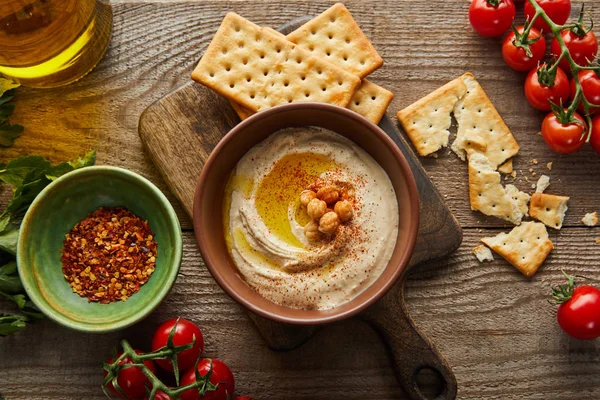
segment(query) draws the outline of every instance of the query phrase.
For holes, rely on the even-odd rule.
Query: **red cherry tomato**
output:
[[[586,285],[577,287],[574,290],[571,298],[559,306],[557,313],[557,319],[560,326],[567,334],[577,339],[586,340],[591,340],[600,337],[600,290],[595,287]]]
[[[561,30],[561,36],[569,52],[575,63],[581,66],[587,66],[590,62],[594,60],[598,52],[599,47],[597,38],[591,29],[587,34],[580,36],[569,30]],[[560,56],[561,52],[560,46],[556,38],[554,38],[551,43],[551,53],[557,58]],[[564,56],[559,65],[567,72],[571,72],[570,65]]]
[[[144,397],[146,393],[146,388],[152,389],[151,383],[139,367],[129,367],[121,370],[117,378],[117,382],[120,388],[126,396],[125,397],[115,389],[115,387],[109,382],[106,387],[113,393],[120,398],[125,399],[140,399]],[[143,363],[154,373],[156,373],[156,366],[152,360],[147,360]],[[120,362],[120,365],[129,364],[133,364],[132,360],[127,357]],[[145,354],[139,350],[134,350],[138,354]],[[107,363],[112,363],[114,359],[110,358]],[[117,356],[118,359],[124,352],[120,352]],[[107,374],[107,371],[104,371],[104,378]]]
[[[193,347],[178,354],[177,361],[179,370],[182,371],[192,367],[203,351],[204,345],[203,336],[200,329],[194,323],[182,318],[177,319],[171,319],[166,321],[157,328],[152,339],[152,351],[155,351],[167,345],[168,338],[171,331],[177,322],[177,327],[173,339],[173,345],[180,346],[192,343],[195,336],[196,342]],[[172,362],[168,359],[159,359],[155,361],[160,367],[168,371],[173,371]]]
[[[226,364],[221,361],[216,359],[212,359],[212,372],[210,376],[210,382],[215,385],[219,383],[217,390],[206,392],[206,394],[200,397],[197,390],[190,390],[183,392],[180,396],[182,400],[226,400],[233,395],[235,383],[233,374]],[[188,385],[196,381],[194,368],[190,368],[183,376],[181,380],[181,386]],[[210,359],[202,359],[198,365],[198,371],[202,377],[204,376],[211,370]]]
[[[490,37],[500,36],[510,28],[515,18],[516,13],[516,9],[512,0],[473,0],[469,9],[469,16],[470,22],[475,31],[481,35]]]
[[[590,113],[594,113],[600,110],[600,76],[592,70],[583,70],[578,72],[579,81],[582,87],[583,94],[589,103],[599,106],[590,108]],[[574,98],[576,90],[575,80],[571,79],[571,96]],[[578,108],[579,112],[584,112],[583,104],[581,102]]]
[[[511,31],[504,40],[502,46],[502,54],[505,61],[512,69],[519,71],[529,71],[537,66],[544,56],[546,49],[546,42],[539,30],[532,28],[528,35],[529,39],[541,38],[537,41],[529,45],[532,55],[531,57],[527,55],[525,49],[518,47],[513,43],[515,40],[515,34]],[[521,34],[524,30],[524,26],[520,26],[516,29]]]
[[[155,395],[154,400],[171,400],[171,397],[164,393],[164,392],[160,390],[159,389]],[[148,397],[144,397],[144,400],[148,400]]]
[[[542,135],[547,145],[555,152],[561,154],[569,154],[578,151],[585,144],[586,138],[586,126],[584,120],[579,114],[575,113],[574,117],[582,123],[577,123],[573,122],[568,124],[562,124],[557,118],[554,113],[549,113],[544,119],[542,123]]]
[[[589,143],[596,153],[600,154],[600,116],[597,116],[592,119],[592,126]]]
[[[550,111],[551,109],[550,102],[558,105],[565,104],[568,102],[570,94],[570,89],[569,80],[567,76],[561,68],[557,66],[556,74],[553,86],[546,86],[540,83],[538,79],[538,69],[532,69],[529,73],[526,79],[524,88],[526,97],[530,104],[535,108],[544,111]]]
[[[571,0],[535,0],[546,13],[553,22],[559,25],[563,25],[568,20],[571,10]],[[534,23],[534,27],[544,31],[544,33],[552,33],[547,23],[539,16]],[[526,0],[524,8],[524,12],[527,20],[531,20],[535,14],[535,8]]]

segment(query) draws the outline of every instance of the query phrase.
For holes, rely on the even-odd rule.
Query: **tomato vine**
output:
[[[575,113],[581,102],[584,108],[587,127],[582,134],[587,135],[587,140],[589,140],[589,131],[592,125],[592,121],[590,109],[599,106],[589,102],[583,92],[582,86],[578,75],[580,71],[589,70],[593,70],[597,75],[600,71],[600,66],[590,64],[586,66],[581,66],[575,62],[567,47],[560,31],[567,30],[586,32],[583,26],[584,7],[582,7],[578,21],[574,23],[566,24],[556,24],[535,0],[527,0],[534,9],[535,13],[531,19],[526,22],[524,31],[521,35],[526,38],[538,18],[542,18],[549,27],[557,42],[560,48],[560,54],[549,68],[548,71],[553,72],[562,60],[566,60],[571,70],[576,89],[571,103],[568,108],[564,109],[561,105],[553,105],[552,109],[557,119],[563,124],[576,123],[582,123],[575,117]]]

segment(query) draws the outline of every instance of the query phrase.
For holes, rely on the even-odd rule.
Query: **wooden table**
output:
[[[143,151],[137,133],[138,119],[145,107],[185,82],[227,10],[233,10],[262,25],[277,26],[298,16],[318,14],[332,3],[325,1],[270,0],[262,1],[163,2],[126,0],[114,2],[114,34],[108,53],[95,71],[77,84],[53,90],[18,89],[17,109],[13,119],[27,128],[13,148],[0,150],[0,162],[29,153],[42,154],[55,161],[73,158],[90,149],[98,149],[98,163],[124,167],[145,175],[167,193],[179,214],[183,228],[184,252],[182,268],[175,287],[159,308],[143,322],[122,332],[98,336],[70,331],[46,320],[16,335],[0,339],[0,392],[8,399],[101,399],[102,363],[123,336],[140,348],[149,348],[150,334],[160,321],[179,315],[199,323],[205,335],[206,355],[225,359],[235,373],[237,392],[267,399],[404,399],[395,381],[387,356],[375,333],[357,321],[346,321],[327,328],[301,348],[284,354],[269,351],[240,306],[230,299],[215,283],[204,266],[194,240],[191,224]],[[422,159],[424,166],[464,228],[464,242],[458,251],[446,260],[417,268],[407,283],[407,301],[415,321],[436,344],[455,370],[461,399],[598,399],[600,395],[600,343],[575,341],[562,334],[555,320],[555,308],[547,303],[551,286],[561,280],[560,270],[597,277],[600,261],[600,228],[585,228],[579,220],[586,212],[600,211],[600,157],[587,148],[574,156],[560,156],[551,152],[537,135],[543,115],[529,107],[522,93],[524,75],[512,71],[502,62],[499,39],[480,38],[470,28],[467,17],[468,1],[453,0],[433,2],[404,0],[362,2],[357,0],[346,3],[387,63],[372,78],[397,95],[388,110],[391,114],[466,71],[474,72],[522,146],[515,163],[517,187],[529,190],[542,172],[552,177],[549,193],[572,196],[563,230],[549,232],[556,248],[535,277],[528,280],[497,256],[493,263],[479,264],[470,251],[482,237],[510,229],[501,221],[469,210],[466,165],[444,150],[438,159]],[[8,194],[5,188],[0,205],[6,204]],[[600,22],[600,7],[591,11]],[[554,162],[550,172],[545,165]]]

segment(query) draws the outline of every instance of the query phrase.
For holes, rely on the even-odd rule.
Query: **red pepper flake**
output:
[[[89,302],[95,301],[105,304],[120,300],[124,301],[139,290],[141,286],[147,282],[155,268],[158,247],[148,223],[123,207],[107,208],[100,207],[77,224],[65,237],[61,260],[63,264],[62,270],[73,291],[83,297],[87,297]]]

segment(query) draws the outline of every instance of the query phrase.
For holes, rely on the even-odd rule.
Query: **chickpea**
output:
[[[317,241],[321,238],[321,232],[318,230],[319,226],[318,222],[314,220],[308,223],[304,228],[304,233],[307,239],[312,242]]]
[[[314,191],[310,190],[305,190],[301,192],[300,197],[300,202],[302,205],[306,207],[311,200],[315,198],[316,198],[316,194]]]
[[[318,198],[324,201],[328,204],[334,204],[339,198],[339,192],[335,187],[331,186],[326,186],[320,189],[319,189],[316,195],[317,197]]]
[[[327,204],[323,201],[316,198],[310,201],[307,206],[307,212],[309,216],[313,219],[317,219],[321,218],[326,212],[327,206]]]
[[[336,212],[328,212],[320,218],[319,223],[319,231],[326,234],[331,235],[335,234],[340,224],[340,220]]]
[[[339,201],[335,204],[334,209],[335,213],[337,213],[339,217],[342,222],[346,222],[353,218],[353,211],[352,206],[349,201],[343,200],[343,201]]]

